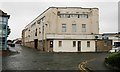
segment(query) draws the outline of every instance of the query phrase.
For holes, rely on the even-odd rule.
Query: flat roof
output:
[[[76,9],[74,8],[79,9],[100,9],[95,7],[93,8],[89,8],[77,7],[48,7],[51,8],[59,8],[64,9],[69,8],[73,8]]]

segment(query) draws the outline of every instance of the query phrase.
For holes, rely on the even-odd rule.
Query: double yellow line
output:
[[[86,65],[87,63],[95,60],[97,58],[92,58],[94,59],[90,59],[82,62],[78,65],[78,68],[83,72],[88,72],[85,67],[85,63]]]

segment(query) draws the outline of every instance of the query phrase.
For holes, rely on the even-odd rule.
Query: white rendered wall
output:
[[[81,44],[81,52],[95,52],[95,41],[92,41],[91,39],[90,43],[90,47],[87,47],[87,41],[82,41]]]
[[[56,52],[78,52],[78,41],[81,41],[81,51],[79,52],[95,52],[95,41],[91,40],[54,40],[53,43],[53,51]],[[59,47],[58,43],[59,45],[59,43],[57,42],[62,41],[62,47]],[[73,47],[73,41],[76,41],[76,47]],[[90,47],[87,47],[87,41],[90,41]]]
[[[72,42],[74,41],[70,40],[54,40],[54,41],[53,45],[54,43],[53,51],[56,52],[77,52],[77,48],[75,46],[74,48]],[[62,41],[62,47],[59,47],[58,44],[59,41]],[[76,45],[77,47],[77,42]]]

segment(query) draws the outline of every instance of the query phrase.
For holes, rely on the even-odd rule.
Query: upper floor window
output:
[[[41,23],[42,22],[45,20],[45,16],[44,15],[41,19]]]
[[[3,24],[1,25],[5,24],[4,25],[7,24],[7,17],[0,17],[0,24]]]
[[[6,26],[8,25],[2,25],[1,29],[2,27],[2,29],[6,29]]]
[[[37,36],[37,30],[36,28],[35,36]]]
[[[32,24],[31,27],[35,26],[36,24],[36,22]]]
[[[0,17],[0,23],[2,21],[2,17]]]
[[[62,32],[66,32],[66,24],[62,24]]]
[[[59,14],[60,18],[88,18],[88,14],[60,14],[60,16]]]
[[[7,18],[5,16],[3,19],[4,22],[7,22]]]
[[[7,21],[7,17],[0,17],[0,21],[5,22]]]
[[[72,32],[76,32],[76,24],[72,24]]]
[[[45,16],[43,17],[37,21],[37,24],[39,24],[45,20]]]
[[[81,18],[88,18],[88,14],[81,14]]]
[[[37,22],[37,24],[40,24],[41,22],[40,18]]]
[[[86,32],[86,24],[82,24],[82,32]]]
[[[0,24],[0,30],[4,29],[2,28],[2,24]]]

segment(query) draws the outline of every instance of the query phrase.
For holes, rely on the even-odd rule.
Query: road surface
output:
[[[2,57],[2,69],[5,70],[79,70],[79,67],[78,66],[81,62],[95,58],[95,60],[98,60],[94,62],[93,61],[93,65],[92,62],[87,65],[88,66],[93,69],[100,70],[108,70],[108,68],[106,68],[103,64],[105,56],[106,57],[110,54],[108,53],[54,53],[42,52],[32,48],[28,48],[20,46],[21,45],[16,45],[15,50],[20,51],[18,52],[20,53],[14,54],[7,56]]]

